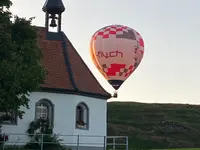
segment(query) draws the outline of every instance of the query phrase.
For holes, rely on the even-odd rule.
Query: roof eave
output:
[[[68,89],[56,88],[41,87],[37,90],[35,91],[44,92],[56,93],[65,94],[71,94],[85,96],[95,98],[107,100],[111,98],[112,96],[112,95],[108,93],[108,95],[104,95],[97,93],[92,93],[83,91],[75,90]]]

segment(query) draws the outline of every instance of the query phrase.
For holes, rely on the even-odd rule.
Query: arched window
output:
[[[76,128],[83,129],[88,129],[89,125],[89,111],[88,106],[84,103],[83,102],[79,103],[76,107]]]
[[[51,124],[53,125],[54,113],[54,106],[50,100],[44,99],[39,100],[36,104],[35,117],[35,119],[48,119]]]

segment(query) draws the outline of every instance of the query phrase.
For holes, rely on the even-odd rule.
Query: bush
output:
[[[25,145],[25,148],[28,149],[40,149],[41,147],[42,146],[43,148],[43,150],[50,150],[48,149],[55,150],[69,150],[71,149],[66,149],[61,143],[61,141],[63,140],[59,139],[58,135],[57,135],[53,133],[53,129],[50,125],[49,121],[44,119],[39,119],[36,121],[32,121],[29,126],[29,130],[28,128],[27,132],[31,138],[31,141]],[[43,145],[41,145],[42,143]]]

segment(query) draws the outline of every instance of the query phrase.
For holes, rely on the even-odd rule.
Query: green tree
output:
[[[38,46],[37,41],[37,31],[35,27],[31,25],[32,19],[21,18],[17,16],[13,16],[9,9],[12,4],[11,0],[0,0],[0,112],[8,113],[14,110],[20,118],[24,112],[20,110],[21,106],[29,108],[29,101],[28,97],[29,93],[37,89],[41,83],[43,83],[45,76],[45,70],[41,63],[42,54],[41,50]]]

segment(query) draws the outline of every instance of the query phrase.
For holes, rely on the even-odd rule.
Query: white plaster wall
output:
[[[3,125],[3,132],[6,133],[11,134],[9,137],[9,142],[13,142],[16,144],[24,144],[29,141],[29,138],[25,135],[27,130],[30,122],[34,120],[35,114],[35,103],[41,99],[49,99],[54,105],[54,132],[63,136],[59,137],[63,139],[65,143],[77,143],[77,135],[80,135],[79,139],[80,143],[89,143],[83,146],[103,146],[104,138],[106,135],[107,129],[106,125],[107,111],[107,104],[106,100],[87,97],[69,94],[48,93],[46,92],[34,92],[30,94],[30,104],[29,102],[30,109],[24,109],[26,113],[25,114],[22,120],[18,119],[18,125]],[[75,128],[75,124],[76,106],[80,102],[84,102],[88,105],[89,109],[89,130],[83,130]],[[77,144],[72,144],[75,145]]]

